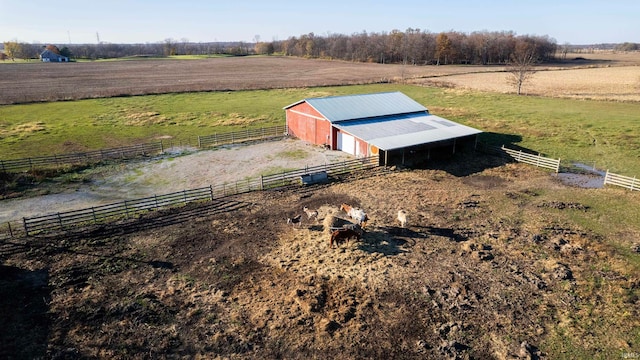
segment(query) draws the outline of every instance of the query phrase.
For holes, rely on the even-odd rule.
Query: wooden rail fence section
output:
[[[605,176],[604,185],[608,184],[623,187],[631,190],[632,191],[636,190],[640,191],[640,180],[636,179],[636,177],[630,177],[611,173],[607,170]]]
[[[34,217],[23,218],[21,229],[15,225],[7,224],[7,230],[0,232],[0,238],[14,237],[18,234],[29,236],[54,231],[65,231],[89,225],[111,222],[124,219],[131,219],[148,212],[199,201],[209,201],[231,195],[277,188],[290,185],[302,185],[301,177],[311,173],[325,172],[329,175],[335,176],[353,172],[359,170],[370,169],[378,166],[378,156],[322,165],[265,176],[212,186],[188,190],[167,194],[120,202],[78,210],[57,213]]]
[[[509,149],[503,146],[500,147],[482,144],[479,144],[480,149],[487,152],[492,153],[511,158],[518,162],[522,162],[539,167],[547,168],[553,170],[558,174],[560,167],[560,159],[554,159],[538,155],[527,153],[520,150]]]
[[[154,154],[164,153],[165,148],[164,143],[162,141],[130,146],[76,153],[9,160],[0,160],[0,172],[17,172],[38,169],[59,168],[64,166],[89,164],[99,162],[104,160],[121,159],[127,159],[139,156],[156,155]],[[270,139],[286,135],[287,131],[286,125],[256,129],[252,129],[202,136],[198,136],[198,148],[204,148],[253,140],[262,140]]]
[[[10,160],[0,160],[0,172],[15,172],[26,171],[35,169],[56,168],[72,165],[88,164],[111,159],[126,159],[136,157],[156,154],[164,151],[162,142],[153,142],[144,144],[85,152],[56,155]]]
[[[198,147],[203,148],[226,144],[231,144],[245,141],[266,139],[278,137],[286,135],[287,131],[287,126],[275,126],[270,128],[250,129],[240,131],[202,136],[198,136]]]

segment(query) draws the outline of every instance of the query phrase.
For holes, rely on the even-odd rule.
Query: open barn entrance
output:
[[[476,143],[476,135],[472,136],[425,144],[390,150],[380,150],[379,164],[382,166],[401,166],[413,168],[425,168],[431,160],[435,160],[450,159],[458,152],[475,149]]]

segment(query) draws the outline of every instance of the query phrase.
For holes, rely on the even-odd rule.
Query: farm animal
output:
[[[369,219],[368,215],[362,209],[350,206],[350,205],[343,203],[340,208],[340,210],[342,210],[346,212],[350,218],[354,220],[364,229]]]
[[[287,218],[287,224],[292,224],[290,225],[295,226],[295,224],[298,224],[299,227],[301,224],[301,216],[303,215],[298,215],[291,218]]]
[[[397,218],[402,228],[405,228],[407,224],[407,213],[406,211],[401,209],[401,210],[398,211]]]
[[[339,241],[347,241],[352,238],[361,239],[361,233],[353,229],[344,228],[335,230],[331,233],[330,240],[330,248],[334,248],[334,242],[338,246]]]
[[[317,222],[318,218],[318,211],[316,210],[310,210],[307,206],[303,207],[303,211],[307,214],[308,219],[315,218]]]

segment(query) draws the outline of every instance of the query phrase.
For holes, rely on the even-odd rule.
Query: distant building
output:
[[[40,58],[42,62],[68,62],[69,58],[56,53],[50,50],[46,49],[40,54]]]
[[[340,150],[356,156],[372,156],[379,155],[381,165],[404,164],[407,160],[414,163],[425,161],[439,153],[455,153],[457,147],[471,142],[475,146],[476,137],[482,131],[430,114],[425,107],[400,92],[380,93],[305,99],[284,107],[289,134],[313,144],[322,145],[335,150]]]

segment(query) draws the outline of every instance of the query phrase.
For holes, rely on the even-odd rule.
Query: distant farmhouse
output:
[[[42,62],[69,62],[69,58],[56,53],[48,49],[46,49],[40,54],[40,58]]]
[[[289,134],[303,140],[335,150],[340,150],[359,157],[365,157],[379,155],[380,165],[404,164],[409,163],[417,164],[439,155],[452,155],[458,147],[468,144],[475,146],[476,138],[482,131],[430,114],[427,108],[400,92],[380,93],[305,99],[284,107]]]

